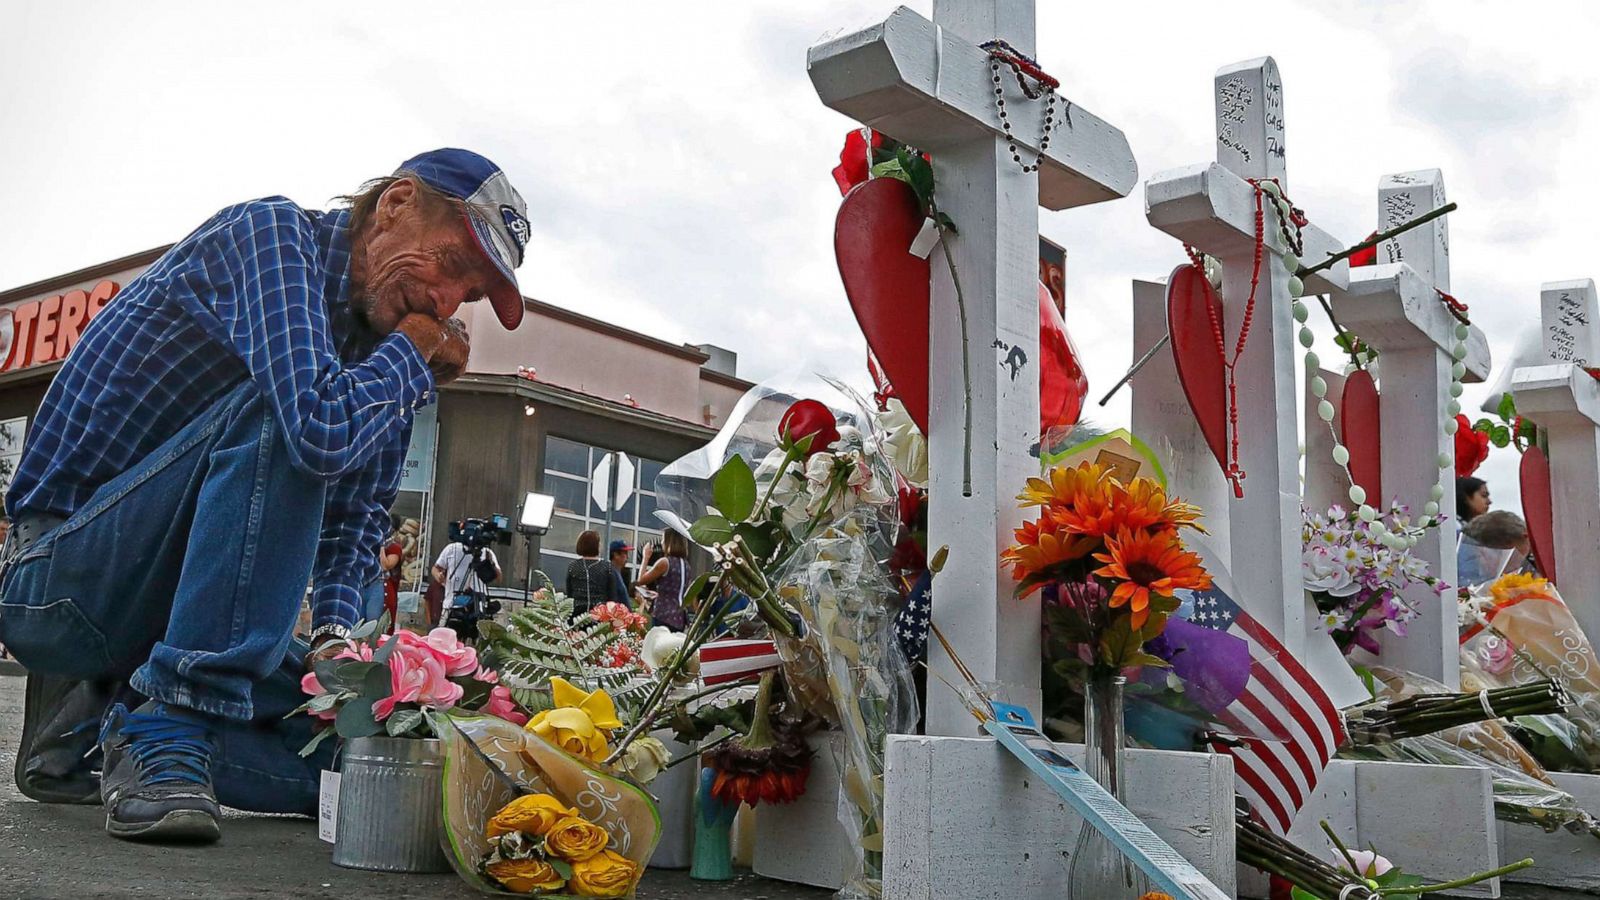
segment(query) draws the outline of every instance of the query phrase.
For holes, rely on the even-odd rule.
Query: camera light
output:
[[[528,491],[522,504],[518,527],[523,530],[541,533],[548,530],[552,517],[555,500],[554,496]]]

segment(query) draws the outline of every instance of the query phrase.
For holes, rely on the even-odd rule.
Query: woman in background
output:
[[[635,579],[635,586],[652,587],[656,595],[651,604],[652,624],[665,626],[674,631],[685,631],[687,624],[687,615],[682,603],[685,589],[689,581],[687,569],[688,544],[686,539],[676,531],[668,530],[664,537],[664,556],[653,563],[648,555],[642,561],[645,570]],[[646,547],[647,555],[654,547]]]
[[[1489,511],[1491,503],[1489,490],[1484,480],[1470,476],[1456,478],[1456,509],[1460,525],[1464,527],[1467,523]]]
[[[610,561],[599,558],[600,536],[595,530],[585,530],[577,539],[575,551],[580,558],[570,563],[566,576],[566,595],[574,600],[574,615],[581,614],[609,601],[614,601],[626,604],[628,599],[620,590],[620,585]]]

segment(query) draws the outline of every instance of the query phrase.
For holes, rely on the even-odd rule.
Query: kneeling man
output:
[[[227,207],[170,249],[93,320],[55,378],[33,424],[5,505],[15,522],[0,555],[0,640],[30,672],[16,776],[23,793],[46,802],[103,802],[110,834],[124,838],[214,840],[220,835],[218,803],[256,811],[307,812],[314,810],[320,759],[301,760],[296,752],[310,735],[307,717],[283,718],[299,701],[298,679],[311,660],[330,655],[358,616],[361,588],[375,577],[415,412],[466,367],[469,346],[457,309],[486,296],[508,330],[520,324],[524,306],[514,275],[530,232],[524,202],[497,166],[473,152],[445,148],[419,155],[349,198],[349,208],[318,213],[276,196]],[[291,640],[308,580],[313,584],[310,646]]]

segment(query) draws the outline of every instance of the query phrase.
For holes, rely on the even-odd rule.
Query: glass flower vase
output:
[[[1086,772],[1126,806],[1126,758],[1123,707],[1126,678],[1120,675],[1092,676],[1086,685],[1084,714],[1085,744],[1082,763]],[[1148,877],[1095,827],[1083,822],[1069,866],[1068,900],[1135,900],[1152,889]]]

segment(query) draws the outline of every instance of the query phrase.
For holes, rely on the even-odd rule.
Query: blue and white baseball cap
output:
[[[499,166],[479,154],[459,148],[443,148],[420,154],[401,164],[395,175],[414,175],[433,188],[466,204],[468,221],[480,249],[502,275],[504,282],[490,291],[489,298],[502,325],[509,330],[516,329],[523,319],[524,302],[513,271],[522,264],[530,232],[526,204]]]

